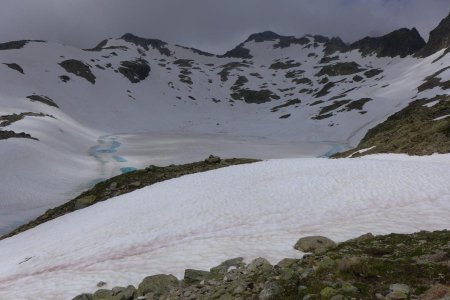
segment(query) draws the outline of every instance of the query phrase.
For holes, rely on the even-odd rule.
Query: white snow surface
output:
[[[95,291],[98,281],[108,282],[107,288],[137,284],[146,276],[161,273],[171,273],[181,278],[185,268],[208,269],[226,259],[243,256],[247,261],[262,256],[274,263],[285,257],[298,257],[303,255],[291,248],[298,238],[310,235],[325,235],[339,242],[369,232],[380,234],[395,232],[406,233],[421,230],[436,230],[450,227],[450,155],[436,155],[425,157],[410,157],[406,155],[375,155],[362,158],[337,160],[309,158],[270,160],[248,165],[242,165],[186,176],[156,184],[106,201],[64,216],[0,242],[0,299],[70,299],[79,293]]]

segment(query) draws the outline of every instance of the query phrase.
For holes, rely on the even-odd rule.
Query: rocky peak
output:
[[[252,41],[256,42],[273,41],[280,38],[281,36],[271,31],[265,31],[263,32],[252,34],[247,38],[246,42]]]
[[[404,57],[415,53],[425,46],[425,42],[415,27],[411,29],[402,28],[380,37],[366,37],[350,45],[350,49],[358,49],[364,55],[376,54],[379,57],[393,57],[397,56]]]
[[[424,57],[431,55],[440,50],[446,48],[450,48],[450,14],[441,21],[437,27],[430,32],[429,40],[425,47],[417,54],[417,56]]]
[[[170,51],[167,47],[167,43],[162,41],[158,39],[148,39],[139,37],[130,33],[127,33],[120,38],[125,41],[142,47],[146,50],[148,51],[150,46],[155,49],[156,49],[163,55],[170,56],[171,52]]]

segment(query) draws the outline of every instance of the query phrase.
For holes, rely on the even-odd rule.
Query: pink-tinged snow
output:
[[[171,273],[181,278],[185,268],[208,269],[226,259],[241,256],[248,260],[261,256],[268,258],[273,264],[285,257],[298,257],[302,255],[291,247],[299,237],[310,235],[325,235],[337,241],[341,241],[369,232],[376,234],[450,228],[450,155],[435,155],[428,157],[411,157],[404,155],[377,155],[364,158],[331,160],[310,158],[274,160],[228,168],[186,176],[150,186],[67,215],[0,242],[0,299],[70,299],[81,292],[92,292],[99,281],[106,281],[108,289],[118,285],[138,284],[145,276],[160,273]]]

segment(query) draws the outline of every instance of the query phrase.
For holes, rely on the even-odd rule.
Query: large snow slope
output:
[[[340,241],[368,232],[379,234],[449,228],[450,222],[450,155],[437,155],[419,158],[400,155],[378,155],[364,158],[335,160],[311,158],[266,161],[249,165],[242,165],[183,177],[160,183],[95,205],[59,218],[0,242],[0,299],[68,299],[82,292],[93,291],[99,281],[107,282],[109,288],[118,285],[136,284],[147,275],[159,273],[172,273],[181,277],[185,268],[207,269],[229,258],[242,256],[249,260],[263,255],[274,263],[281,258],[301,256],[291,247],[301,236],[321,234]]]
[[[327,53],[325,44],[321,39],[311,36],[304,36],[305,44],[293,44],[285,48],[276,47],[278,40],[260,42],[249,40],[242,45],[254,56],[250,59],[210,56],[179,46],[166,44],[144,47],[121,38],[105,41],[103,48],[87,51],[53,43],[28,42],[21,49],[0,50],[0,116],[24,113],[42,113],[53,116],[28,116],[0,129],[27,133],[40,140],[20,139],[0,140],[0,181],[0,234],[72,198],[95,182],[134,168],[138,168],[150,164],[184,162],[201,159],[212,152],[227,156],[246,156],[256,158],[277,158],[326,155],[356,145],[366,131],[416,98],[428,98],[449,92],[438,87],[418,93],[417,88],[425,78],[450,65],[450,54],[438,59],[444,50],[424,59],[412,58],[364,56],[358,51]],[[137,59],[145,60],[151,68],[149,76],[138,83],[133,83],[118,71],[124,64]],[[268,90],[276,96],[271,101],[257,104],[234,99],[231,94],[248,90]],[[319,75],[321,68],[338,63],[357,63],[361,71],[348,75]],[[95,78],[95,85],[82,77],[66,71],[60,64],[67,60],[76,60],[86,65]],[[50,97],[59,108],[27,99],[32,94]],[[450,79],[450,70],[438,75],[444,81]],[[365,71],[378,71],[382,73],[367,77]],[[23,74],[10,66],[17,63],[23,70]],[[348,106],[361,99],[369,102]],[[343,100],[352,102],[345,104],[335,102]],[[321,90],[328,85],[328,91]]]

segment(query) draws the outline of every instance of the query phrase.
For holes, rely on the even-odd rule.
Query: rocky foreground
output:
[[[295,245],[295,249],[308,253],[301,259],[287,258],[272,266],[265,258],[258,258],[247,264],[240,258],[230,259],[207,271],[187,269],[182,280],[178,280],[175,276],[162,274],[147,277],[137,286],[106,288],[109,283],[99,282],[97,287],[103,287],[93,294],[84,294],[77,296],[73,300],[88,300],[107,299],[111,300],[194,299],[334,299],[450,299],[450,230],[430,232],[421,231],[413,234],[391,234],[383,236],[374,236],[369,233],[358,238],[338,244],[324,237],[308,237],[300,239]]]

